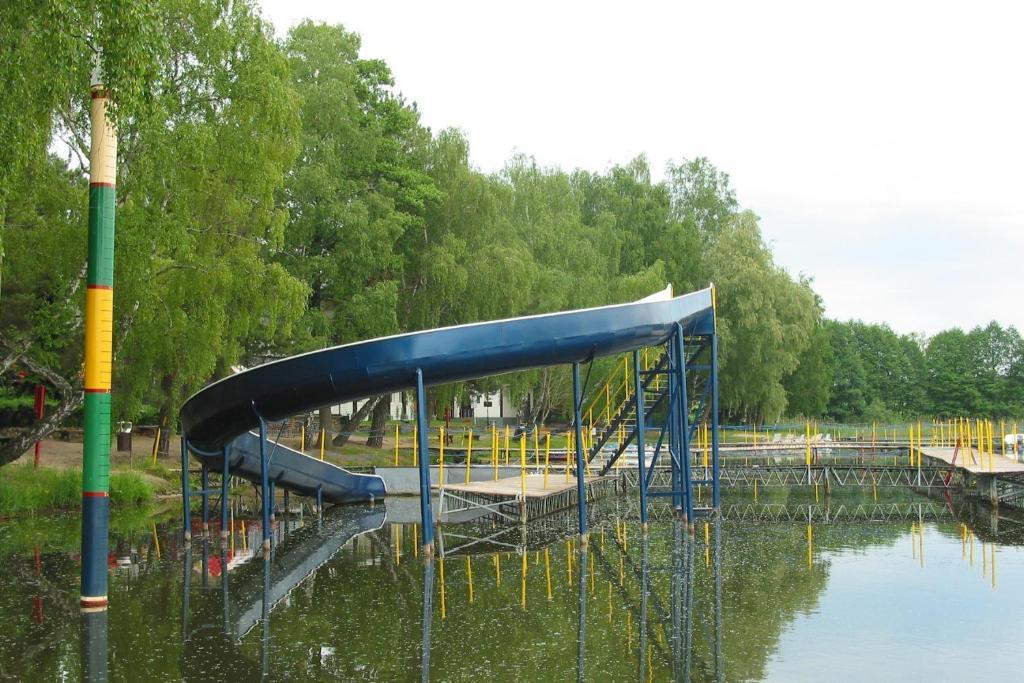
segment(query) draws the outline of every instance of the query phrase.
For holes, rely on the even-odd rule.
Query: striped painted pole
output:
[[[116,157],[117,141],[115,132],[107,114],[109,94],[102,83],[98,68],[93,74],[91,89],[91,136],[87,283],[85,321],[85,383],[82,521],[81,553],[82,561],[80,606],[83,611],[101,611],[107,608],[107,564],[108,542],[112,348]]]

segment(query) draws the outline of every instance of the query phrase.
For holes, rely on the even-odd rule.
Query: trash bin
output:
[[[119,422],[117,434],[116,449],[119,452],[132,452],[132,422]]]

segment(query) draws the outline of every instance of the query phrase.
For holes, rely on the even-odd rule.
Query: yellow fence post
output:
[[[300,426],[300,452],[304,453],[305,449],[305,429],[304,424]]]
[[[320,434],[320,446],[319,459],[323,462],[325,455],[325,448],[326,436],[325,429],[321,427]]]
[[[525,430],[521,432],[520,445],[520,454],[521,486],[524,505],[525,504],[526,484],[526,435]]]
[[[467,451],[465,463],[465,467],[466,471],[465,476],[465,483],[469,484],[471,479],[470,474],[472,452],[473,432],[471,428],[468,433],[468,438]]]
[[[413,438],[413,446],[412,451],[413,467],[418,467],[418,427],[414,425]]]
[[[395,435],[394,458],[394,466],[397,467],[399,466],[399,445],[400,427],[397,422],[395,425]]]
[[[551,434],[549,431],[546,435],[545,445],[544,476],[543,485],[545,490],[547,489],[548,485],[549,459],[550,455]]]
[[[439,485],[444,486],[444,458],[445,436],[445,431],[444,427],[439,427]]]

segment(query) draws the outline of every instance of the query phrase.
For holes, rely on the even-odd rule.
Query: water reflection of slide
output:
[[[249,678],[241,672],[251,671],[250,677],[256,674],[254,663],[239,652],[240,640],[262,621],[260,676],[266,677],[269,669],[270,613],[275,606],[355,537],[382,528],[387,514],[383,507],[365,510],[344,509],[333,515],[310,522],[290,534],[264,558],[237,565],[220,573],[220,600],[215,602],[209,593],[200,593],[197,606],[191,604],[191,585],[195,560],[201,560],[203,588],[208,585],[206,570],[208,566],[209,543],[201,542],[198,548],[186,547],[183,558],[182,652],[183,660],[182,672],[187,680],[193,671],[198,679],[207,677],[213,664],[207,660],[209,651],[218,652],[219,664],[243,679]],[[289,528],[288,520],[282,520],[283,529]],[[212,628],[219,621],[220,628]],[[193,556],[198,551],[202,557]]]

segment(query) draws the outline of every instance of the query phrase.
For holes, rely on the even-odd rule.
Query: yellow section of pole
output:
[[[466,566],[468,581],[468,600],[471,605],[474,601],[474,591],[472,571],[472,567],[471,556],[467,554],[465,557],[466,561]]]
[[[325,457],[325,446],[326,436],[325,429],[321,428],[320,433],[320,446],[319,458],[322,462]]]
[[[510,457],[510,429],[508,425],[506,425],[504,434],[505,438],[504,443],[505,465],[508,466]]]
[[[399,444],[400,430],[399,425],[397,422],[395,425],[395,434],[394,457],[394,466],[397,467],[399,466]]]
[[[412,457],[413,463],[413,467],[418,467],[418,427],[414,425],[413,440]]]
[[[473,431],[470,429],[467,436],[468,440],[467,447],[467,453],[465,461],[465,483],[469,485],[471,478],[470,474],[471,470],[472,446],[473,440]]]
[[[300,452],[304,453],[305,449],[305,429],[304,424],[300,426]]]
[[[442,556],[439,561],[440,577],[440,602],[441,618],[446,619],[446,597],[444,571],[444,557]]]
[[[808,420],[805,424],[805,463],[808,468],[811,464],[811,457],[810,434],[810,423]]]
[[[552,591],[550,560],[549,549],[545,547],[544,551],[547,592],[547,598],[550,602],[553,598]]]

